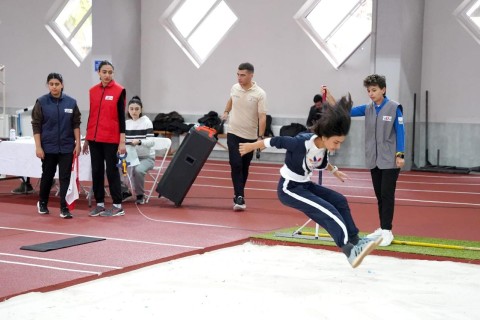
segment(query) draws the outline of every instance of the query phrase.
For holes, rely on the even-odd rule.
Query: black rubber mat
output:
[[[32,251],[45,252],[65,248],[79,245],[94,242],[105,240],[105,238],[86,237],[82,236],[77,236],[79,237],[75,237],[59,240],[43,243],[31,245],[23,246],[19,249]]]

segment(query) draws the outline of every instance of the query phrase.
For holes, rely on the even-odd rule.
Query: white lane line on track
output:
[[[184,248],[193,249],[204,249],[204,247],[193,246],[185,245],[174,244],[158,242],[144,241],[118,238],[114,238],[101,236],[89,235],[77,234],[67,233],[55,232],[40,230],[28,229],[8,227],[4,227],[0,226],[0,229],[12,230],[21,231],[41,233],[50,234],[62,235],[73,236],[98,237],[103,238],[110,240],[126,242],[145,244],[149,244],[163,246],[168,246]]]
[[[480,193],[476,192],[455,191],[447,190],[430,190],[412,189],[396,188],[397,191],[415,192],[438,193],[458,194],[475,195],[480,195]],[[340,187],[344,188],[367,189],[373,191],[373,186],[367,186],[369,187],[352,185],[340,184],[328,184],[327,187]],[[268,181],[264,180],[260,180],[250,179],[247,181],[251,182],[272,183],[278,184],[278,180],[270,180]],[[232,180],[229,178],[216,177],[206,176],[199,176],[199,177],[208,179],[221,180]],[[447,183],[436,183],[441,184],[451,185],[453,184]],[[329,180],[337,180],[336,178]],[[466,184],[458,184],[464,186]],[[430,184],[435,184],[434,182]],[[276,189],[271,189],[275,191]],[[224,186],[227,188],[228,186]],[[429,184],[431,183],[426,183]]]
[[[55,267],[43,265],[26,263],[16,262],[1,260],[0,259],[0,263],[10,264],[28,266],[32,267],[36,267],[48,269],[58,270],[71,272],[84,273],[91,274],[100,275],[102,274],[101,272],[97,272],[81,270],[64,268]]]
[[[122,267],[112,266],[103,265],[86,263],[72,261],[66,260],[55,259],[38,257],[25,255],[12,254],[6,253],[1,253],[0,251],[0,255],[3,256],[13,257],[26,259],[30,259],[44,261],[55,262],[67,264],[72,264],[84,266],[88,266],[104,268],[115,269],[122,269]]]
[[[460,205],[471,206],[480,206],[480,203],[473,203],[455,202],[451,202],[431,200],[422,200],[414,199],[400,198],[396,198],[396,201],[417,202],[421,203],[444,204]],[[206,188],[204,187],[213,188],[228,188],[224,186],[209,185],[199,184],[195,184],[191,187],[199,187]],[[372,196],[363,196],[344,194],[345,197],[356,198],[372,199],[376,200],[376,198]],[[247,190],[259,191],[263,191],[276,192],[276,189],[253,188],[244,188]],[[232,187],[229,188],[232,189]]]
[[[437,182],[415,181],[406,181],[399,179],[396,184],[409,184],[432,185],[465,186],[480,186],[480,183],[453,182]],[[231,180],[231,177],[221,177],[209,176],[201,174],[197,177],[225,180]],[[371,178],[356,178],[351,176],[349,172],[346,173],[350,175],[349,176],[348,180],[353,181],[367,181],[371,183]],[[266,179],[258,180],[250,179],[247,181],[273,182],[278,183],[279,175],[275,175],[275,180],[264,180]],[[263,172],[259,173],[252,172],[250,171],[249,175],[263,175],[272,176],[272,174]],[[326,176],[322,177],[327,181],[332,180],[337,180],[337,178]],[[207,170],[203,170],[201,171],[220,172],[225,172],[227,171]],[[312,179],[317,179],[318,175],[314,175]],[[153,182],[152,180],[148,182]]]

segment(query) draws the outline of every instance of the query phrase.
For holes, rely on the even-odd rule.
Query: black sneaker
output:
[[[60,217],[65,219],[69,219],[73,218],[73,217],[70,212],[68,208],[61,208]]]
[[[11,193],[16,194],[30,194],[34,192],[34,190],[31,184],[22,181],[20,185],[20,186],[15,189],[11,190]]]
[[[245,201],[243,196],[237,196],[232,200],[234,200],[234,204],[233,209],[235,211],[242,211],[246,209],[246,206]]]
[[[43,215],[45,214],[49,214],[49,209],[48,211],[47,203],[40,201],[38,201],[37,204],[38,213]]]
[[[141,204],[141,205],[145,204],[145,200],[143,195],[137,195],[136,204]]]

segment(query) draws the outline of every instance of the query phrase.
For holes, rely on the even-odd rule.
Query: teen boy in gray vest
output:
[[[380,227],[366,237],[371,238],[377,238],[381,235],[383,239],[379,246],[389,246],[394,238],[392,231],[392,224],[394,211],[396,183],[401,169],[404,165],[405,132],[402,113],[403,108],[400,104],[389,99],[386,95],[386,77],[372,73],[364,79],[364,85],[372,102],[367,105],[363,105],[352,108],[351,117],[365,116],[365,148],[366,165],[370,169],[374,189],[377,200],[380,220]]]

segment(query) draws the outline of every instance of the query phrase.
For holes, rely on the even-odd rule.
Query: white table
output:
[[[0,174],[25,177],[40,178],[42,173],[41,160],[36,156],[34,138],[19,138],[14,141],[0,141]],[[79,157],[79,181],[91,181],[91,168],[90,155],[81,154]],[[56,176],[58,179],[58,168],[57,170]]]

